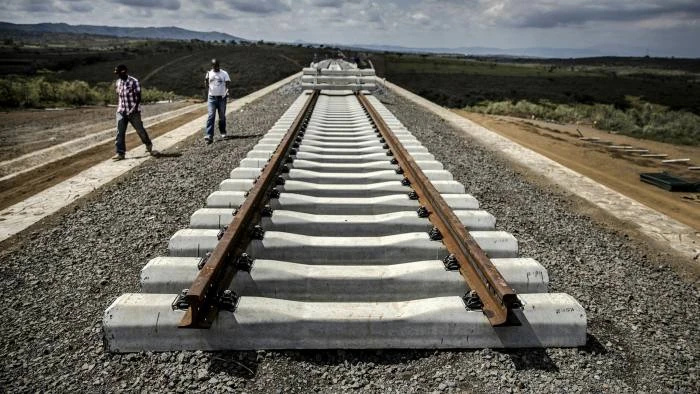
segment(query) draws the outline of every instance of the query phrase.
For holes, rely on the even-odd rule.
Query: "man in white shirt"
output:
[[[221,69],[217,59],[212,59],[212,69],[208,71],[205,77],[205,85],[208,90],[208,116],[206,126],[205,142],[210,145],[213,141],[215,116],[217,111],[219,116],[219,129],[222,139],[227,139],[226,126],[226,106],[228,93],[231,80],[227,72]]]

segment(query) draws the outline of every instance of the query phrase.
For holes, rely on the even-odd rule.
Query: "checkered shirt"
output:
[[[117,112],[127,112],[133,108],[136,103],[137,94],[140,94],[141,88],[137,79],[129,75],[126,80],[117,79],[116,84],[116,90],[118,97],[118,105]],[[136,108],[139,113],[141,108]]]

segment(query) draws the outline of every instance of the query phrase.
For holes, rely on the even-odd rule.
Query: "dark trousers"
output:
[[[124,155],[126,151],[125,136],[128,123],[132,125],[136,131],[144,145],[151,146],[152,144],[148,134],[143,125],[140,112],[135,111],[128,115],[125,113],[123,114],[118,112],[116,115],[117,125],[117,131],[115,144],[116,146],[116,154]]]

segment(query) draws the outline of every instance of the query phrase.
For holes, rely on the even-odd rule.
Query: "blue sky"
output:
[[[219,31],[255,40],[286,41],[301,40],[311,42],[349,44],[377,44],[427,48],[454,47],[477,47],[517,48],[536,47],[567,48],[592,48],[622,55],[644,55],[648,50],[651,55],[662,56],[700,57],[700,0],[627,0],[605,1],[579,0],[405,0],[383,1],[359,0],[45,0],[3,0],[0,4],[0,19],[15,23],[59,22],[82,24],[141,27],[152,26],[173,26],[202,31]]]

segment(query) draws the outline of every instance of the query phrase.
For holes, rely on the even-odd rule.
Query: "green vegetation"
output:
[[[379,75],[441,105],[489,113],[541,118],[564,122],[593,122],[601,128],[639,137],[684,144],[698,144],[700,139],[700,59],[646,58],[536,59],[425,55],[374,52],[368,55]],[[259,42],[160,41],[70,34],[32,34],[17,36],[0,36],[0,77],[0,107],[101,104],[114,101],[112,70],[117,63],[127,63],[131,74],[141,80],[145,100],[167,99],[172,94],[189,97],[204,97],[203,77],[211,58],[217,57],[232,77],[232,97],[241,97],[298,71],[316,56],[320,59],[335,55],[339,49],[327,47],[315,48]],[[354,56],[353,51],[343,51],[349,56]]]
[[[400,56],[386,55],[387,71],[391,73],[438,74],[467,74],[474,75],[507,76],[528,77],[549,74],[558,76],[579,75],[572,70],[554,67],[545,64],[541,65],[530,64],[526,65],[511,64],[493,61],[482,61],[463,59],[444,58],[433,56],[418,56],[406,55]],[[601,73],[589,72],[583,76],[595,76]]]
[[[514,102],[509,101],[487,102],[481,105],[464,107],[467,111],[498,115],[506,115],[566,123],[572,123],[579,122],[592,124],[601,129],[619,132],[623,134],[646,139],[685,145],[700,145],[700,116],[686,111],[673,111],[661,106],[632,99],[632,106],[624,110],[616,108],[612,105],[600,104],[589,105],[585,104],[570,105],[566,104],[556,104],[549,102],[534,103],[524,100]]]
[[[24,78],[17,77],[0,79],[0,107],[9,108],[40,108],[58,106],[101,105],[116,103],[115,83],[101,83],[91,86],[83,81],[51,81],[43,77]],[[171,100],[175,98],[175,94],[171,92],[163,92],[156,89],[147,88],[142,90],[142,98],[144,102],[151,102],[163,100]]]
[[[613,58],[603,60],[583,59],[544,59],[540,60],[492,58],[488,59],[466,58],[445,58],[437,56],[386,54],[381,61],[377,61],[387,79],[441,105],[454,108],[464,108],[469,111],[552,120],[559,122],[589,122],[599,128],[637,137],[679,144],[700,145],[700,59],[636,59]]]
[[[616,72],[599,68],[580,67],[576,65],[565,67],[543,64],[536,65],[526,64],[483,62],[471,60],[406,57],[387,56],[384,73],[388,79],[442,105],[455,108],[476,105],[484,101],[526,101],[538,103],[544,100],[559,104],[610,104],[619,109],[629,108],[628,96],[640,97],[644,101],[664,106],[674,110],[685,110],[700,115],[700,74],[686,72],[676,75],[669,75],[667,70],[662,73],[647,72],[620,75]]]
[[[164,91],[171,91],[180,96],[203,98],[205,93],[203,83],[205,72],[210,68],[211,58],[218,58],[223,68],[231,74],[232,82],[231,93],[234,98],[243,96],[299,71],[303,66],[308,65],[315,54],[322,59],[327,54],[335,54],[336,50],[332,48],[319,49],[285,45],[225,42],[184,41],[108,40],[95,39],[93,45],[89,45],[87,37],[79,36],[74,43],[65,39],[60,42],[65,47],[56,47],[56,42],[45,38],[40,47],[26,45],[10,47],[0,47],[0,75],[36,76],[46,72],[52,73],[52,78],[70,81],[77,80],[84,81],[93,86],[114,80],[113,69],[119,63],[127,64],[130,73],[141,81],[143,87],[151,87]]]

